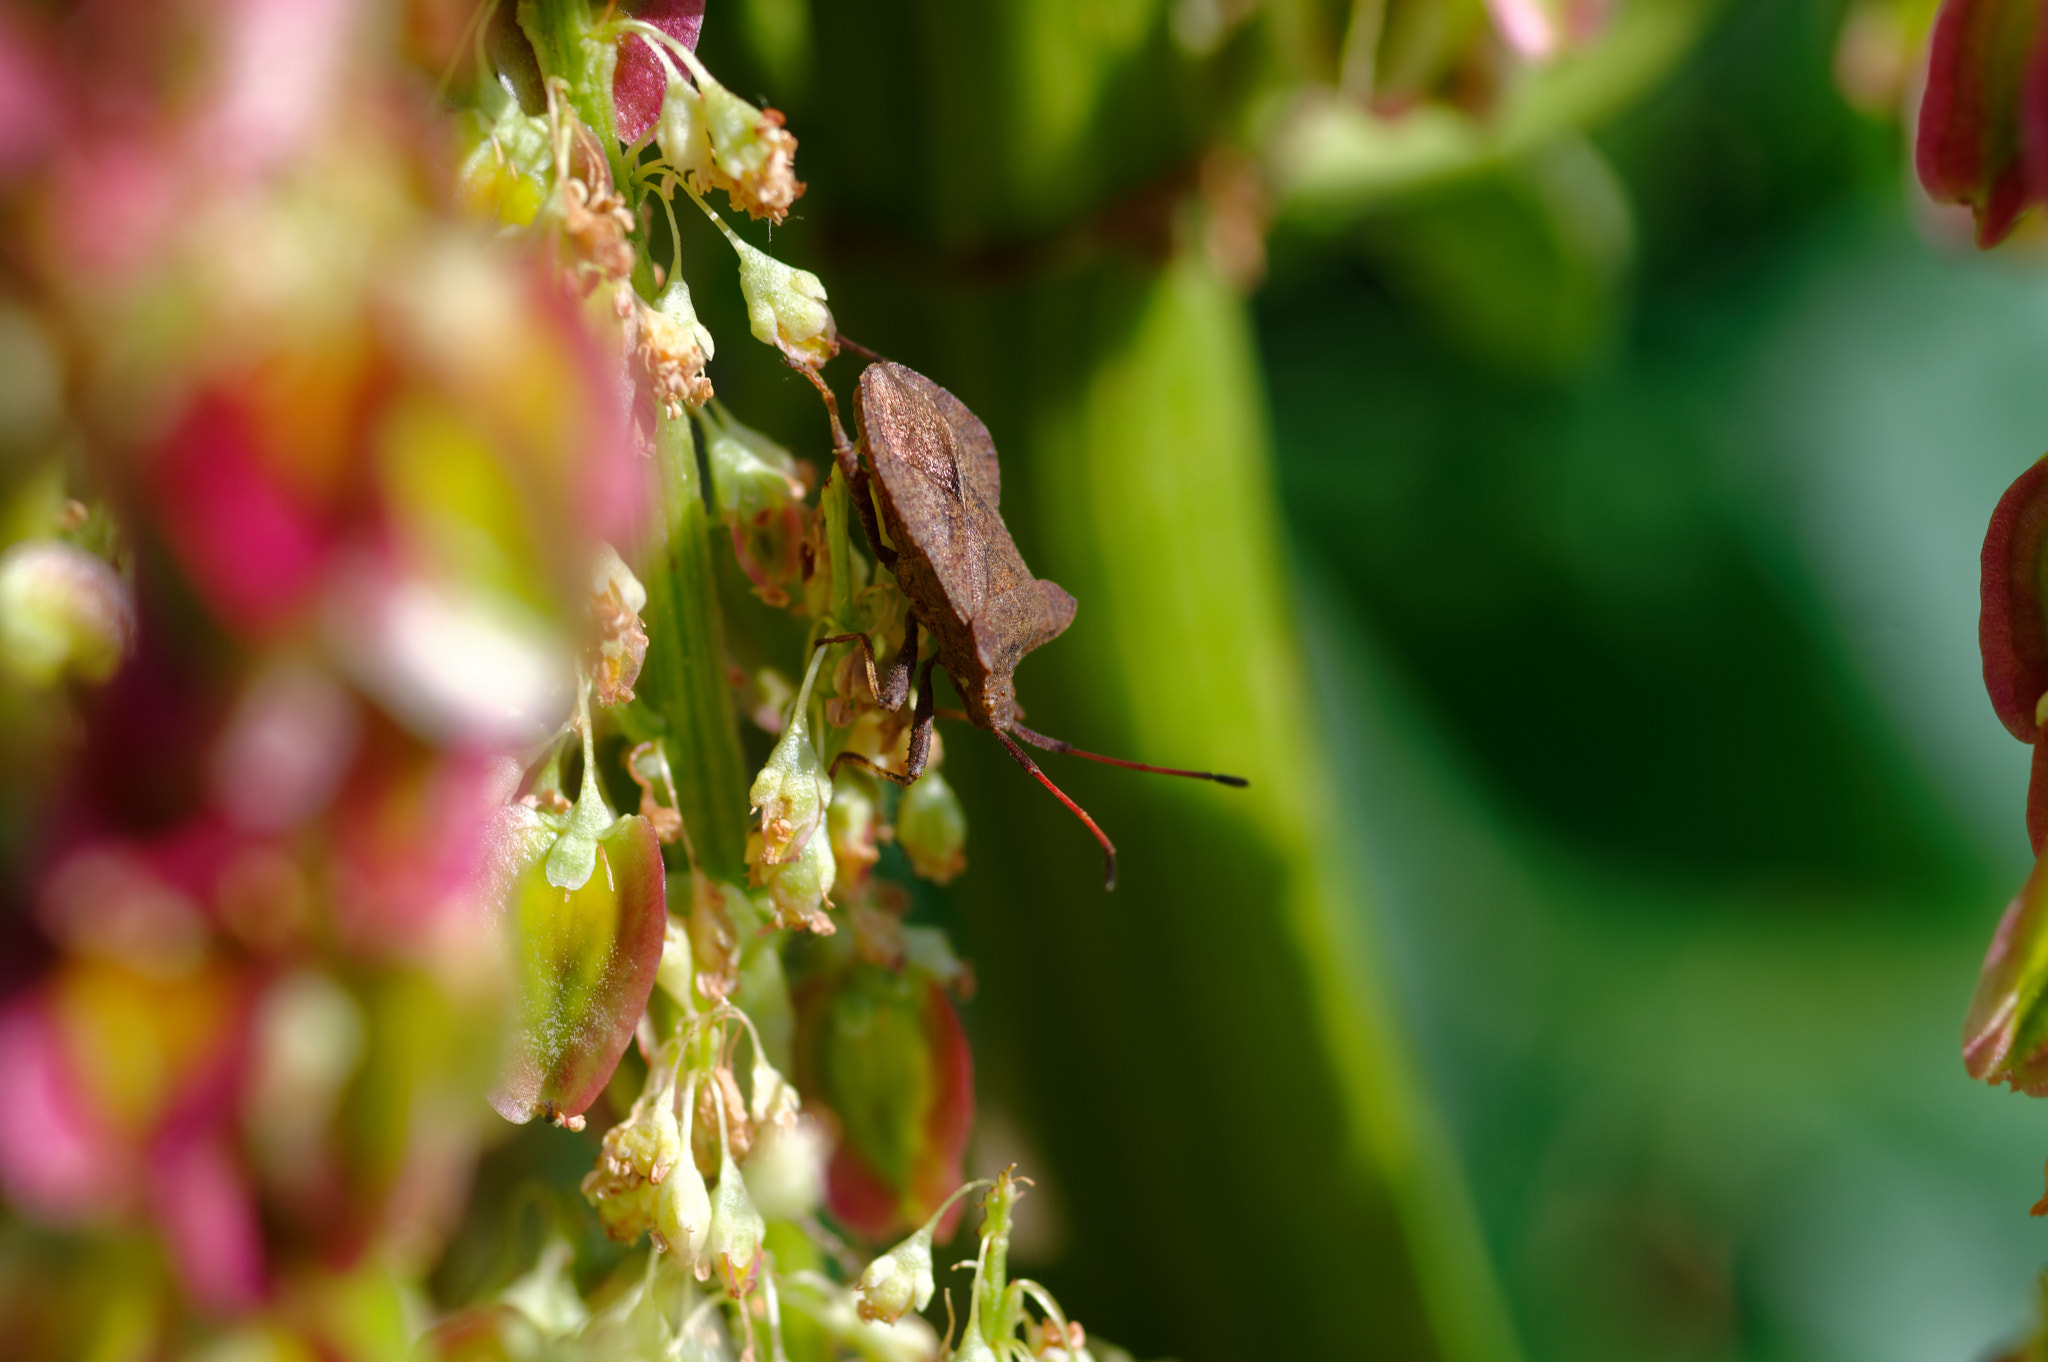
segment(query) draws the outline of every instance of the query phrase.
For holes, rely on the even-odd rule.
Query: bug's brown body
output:
[[[841,751],[832,766],[851,761],[900,784],[913,783],[925,769],[935,708],[931,672],[941,666],[962,696],[969,721],[994,733],[1010,755],[1090,828],[1106,854],[1106,888],[1115,885],[1115,848],[1091,817],[1057,787],[1015,741],[1133,769],[1243,785],[1238,777],[1144,765],[1087,752],[1023,727],[1016,700],[1013,671],[1027,653],[1059,636],[1074,619],[1076,601],[1055,583],[1032,576],[1000,515],[1001,476],[994,443],[982,422],[949,392],[911,369],[877,358],[860,375],[858,391],[859,445],[846,440],[831,391],[814,368],[789,362],[817,386],[831,416],[837,463],[876,559],[891,570],[910,607],[903,645],[881,682],[874,677],[871,646],[864,634],[835,635],[818,643],[855,643],[868,662],[870,683],[882,708],[895,712],[907,699],[921,652],[920,629],[932,636],[935,647],[917,675],[915,712],[902,772],[885,769],[852,752]]]
[[[885,361],[869,365],[858,380],[861,447],[873,469],[876,510],[896,557],[891,569],[922,624],[935,638],[938,661],[962,695],[970,721],[984,728],[1010,732],[1018,721],[1013,674],[1024,655],[1061,634],[1073,620],[1077,603],[1057,584],[1031,575],[1000,516],[1000,471],[993,442],[984,424],[945,389],[909,369]]]

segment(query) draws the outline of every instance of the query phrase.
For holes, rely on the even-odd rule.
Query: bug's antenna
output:
[[[1104,850],[1106,859],[1105,878],[1105,891],[1113,891],[1116,880],[1116,849],[1089,814],[1055,785],[1028,755],[1002,730],[994,730],[995,735],[1008,751],[1010,755],[1089,828]]]
[[[884,357],[847,336],[842,333],[835,333],[838,344],[843,347],[872,362],[885,362]]]
[[[1020,725],[1013,724],[1011,730],[1025,741],[1043,750],[1060,754],[1073,755],[1105,764],[1138,771],[1178,776],[1211,781],[1234,788],[1245,788],[1249,783],[1245,778],[1224,774],[1163,767],[1114,758],[1080,749],[1069,743],[1036,733]]]

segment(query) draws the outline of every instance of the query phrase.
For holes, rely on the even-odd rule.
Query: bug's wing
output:
[[[984,666],[992,672],[1006,673],[1014,669],[1025,654],[1058,636],[1071,624],[1077,607],[1074,598],[1053,581],[1028,577],[1014,589],[992,596],[972,623],[976,649]]]
[[[1000,469],[992,437],[982,421],[946,389],[920,378],[930,388],[934,402],[953,434],[966,480],[976,485],[990,509],[1000,505]]]
[[[994,537],[1013,559],[1016,553],[992,503],[980,492],[977,476],[963,469],[960,445],[951,422],[934,397],[944,391],[914,372],[893,363],[876,362],[863,371],[859,385],[860,412],[870,459],[898,518],[915,538],[909,548],[926,561],[959,618],[971,621],[1007,573],[997,572],[998,582],[992,584],[989,521],[993,520]]]

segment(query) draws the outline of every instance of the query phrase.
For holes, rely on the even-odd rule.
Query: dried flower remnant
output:
[[[658,840],[664,844],[687,840],[687,831],[677,805],[678,796],[672,770],[660,742],[641,742],[629,752],[627,758],[628,773],[641,790],[641,802],[638,812],[654,829]],[[657,789],[657,784],[666,792],[667,802],[663,803]]]
[[[793,164],[798,140],[786,130],[784,116],[774,108],[758,109],[716,82],[703,81],[703,107],[714,158],[713,183],[726,191],[732,203],[755,219],[765,219],[778,226],[806,187],[794,177]]]
[[[602,280],[623,280],[632,273],[637,256],[633,238],[637,224],[623,197],[617,192],[608,159],[594,134],[565,105],[566,88],[557,78],[548,84],[549,116],[554,125],[556,212],[573,260],[573,271],[581,280],[585,293]]]
[[[649,644],[639,612],[647,608],[647,591],[610,546],[603,545],[593,575],[590,610],[597,633],[586,661],[593,688],[592,697],[600,706],[614,706],[634,699],[633,683],[638,679]]]
[[[699,408],[712,399],[713,389],[704,367],[716,352],[712,336],[697,318],[688,287],[680,278],[672,279],[651,307],[641,302],[626,284],[619,286],[619,314],[628,323],[631,342],[648,380],[651,398],[670,419],[681,418],[685,407]]]

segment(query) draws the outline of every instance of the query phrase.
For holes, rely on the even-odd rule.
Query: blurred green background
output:
[[[1250,309],[1203,271],[1075,244],[1074,225],[1202,146],[1272,54],[1225,55],[1190,77],[1144,42],[1086,69],[1073,54],[1160,5],[841,6],[754,2],[704,36],[711,65],[790,111],[813,191],[775,245],[824,273],[845,330],[955,389],[987,420],[1005,457],[1005,511],[1030,562],[1081,599],[1076,628],[1019,673],[1032,723],[1084,746],[1253,774],[1246,799],[1062,763],[1051,769],[1123,845],[1125,886],[1103,899],[1093,844],[979,734],[950,734],[947,763],[971,814],[970,874],[917,910],[954,928],[983,985],[966,1012],[982,1070],[982,1164],[1019,1156],[1042,1181],[1016,1252],[1083,1321],[1146,1355],[1878,1361],[1975,1357],[2027,1325],[2048,1227],[2027,1217],[2048,1145],[2043,1109],[1967,1081],[1957,1051],[1962,1010],[1999,909],[2025,873],[2025,751],[2005,736],[1980,691],[1975,643],[1977,546],[1996,495],[2048,442],[2048,273],[2027,245],[1988,258],[1931,243],[1908,193],[1897,121],[1855,112],[1835,87],[1840,5],[1766,0],[1663,9],[1688,39],[1580,132],[1542,137],[1337,213],[1281,211]],[[717,381],[736,410],[820,459],[822,425],[765,357],[721,351]],[[738,335],[737,297],[700,302],[718,335]]]

